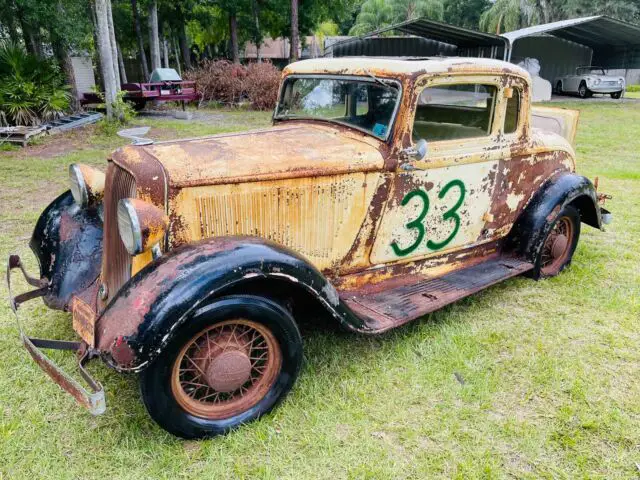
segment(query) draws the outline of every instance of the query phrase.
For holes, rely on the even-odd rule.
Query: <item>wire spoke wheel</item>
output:
[[[185,411],[195,416],[213,420],[227,418],[243,412],[256,405],[272,387],[281,369],[282,357],[279,344],[270,329],[259,323],[244,319],[234,319],[215,324],[199,332],[186,343],[176,358],[171,373],[171,386],[172,392],[178,403]]]
[[[546,238],[541,254],[541,272],[545,275],[549,276],[557,274],[570,257],[574,233],[574,227],[570,218],[566,216],[562,216],[556,222]]]

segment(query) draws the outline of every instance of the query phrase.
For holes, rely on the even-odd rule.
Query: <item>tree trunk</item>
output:
[[[69,50],[64,41],[56,35],[52,40],[52,48],[57,61],[65,75],[66,81],[70,89],[70,106],[73,112],[79,110],[79,103],[78,94],[73,67]]]
[[[149,5],[149,27],[150,43],[151,65],[152,70],[154,70],[161,67],[159,38],[157,8],[157,1],[152,1]]]
[[[121,49],[119,44],[118,43],[116,44],[117,48],[118,60],[120,75],[121,80],[122,84],[124,84],[128,83],[124,62]]]
[[[141,65],[143,77],[143,81],[148,81],[149,77],[149,71],[146,54],[145,52],[141,26],[140,23],[140,19],[138,11],[137,0],[131,0],[131,4],[133,15],[134,26],[137,39],[139,54]]]
[[[93,35],[94,45],[95,49],[98,54],[95,56],[97,72],[98,72],[97,78],[98,80],[97,84],[103,92],[105,89],[103,76],[102,71],[101,60],[99,52],[98,27],[96,12],[96,8],[95,1],[92,0],[88,2],[89,6],[89,12],[93,28]]]
[[[188,70],[192,68],[191,59],[191,54],[187,39],[186,32],[186,28],[184,22],[178,29],[178,36],[180,48],[182,55],[185,70]]]
[[[298,0],[291,0],[291,31],[290,54],[289,58],[290,62],[294,62],[298,60],[299,37],[298,22]]]
[[[112,55],[113,67],[115,75],[116,83],[116,92],[120,91],[121,87],[120,74],[119,76],[118,56],[117,45],[115,35],[115,30],[113,20],[112,11],[111,0],[107,0],[107,9],[108,17],[107,17],[109,32],[109,39],[112,51]]]
[[[168,42],[166,37],[164,37],[163,40],[163,52],[164,68],[170,68],[169,63],[169,55]]]
[[[262,61],[261,57],[260,49],[262,41],[262,38],[259,21],[259,11],[258,0],[252,0],[252,11],[254,22],[254,33],[253,38],[256,48],[256,58],[258,63]]]
[[[178,47],[178,42],[175,36],[173,37],[172,38],[172,42],[176,64],[176,69],[180,77],[182,77],[182,72],[180,58]]]
[[[113,119],[113,104],[116,99],[116,80],[113,66],[114,64],[112,56],[113,51],[110,42],[108,14],[108,0],[95,0],[96,19],[97,25],[98,48],[102,70],[102,74],[105,86],[105,92],[104,94],[107,117],[108,121]]]
[[[231,12],[229,15],[229,21],[230,43],[230,51],[233,63],[240,63],[239,57],[238,38],[238,29],[236,12]]]

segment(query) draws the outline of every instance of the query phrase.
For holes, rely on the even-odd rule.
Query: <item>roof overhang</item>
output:
[[[592,16],[559,21],[530,27],[505,33],[503,37],[507,38],[512,46],[520,38],[533,36],[550,35],[567,40],[593,48],[601,48],[606,46],[623,47],[640,45],[640,26],[632,24],[605,16]]]

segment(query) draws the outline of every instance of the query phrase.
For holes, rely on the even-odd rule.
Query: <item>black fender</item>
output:
[[[562,172],[552,177],[536,192],[515,223],[511,231],[507,242],[508,248],[513,250],[528,260],[533,260],[542,247],[550,223],[564,206],[569,205],[575,206],[580,212],[582,222],[597,228],[602,228],[601,210],[598,204],[596,189],[590,180],[583,176],[567,172]]]
[[[40,278],[49,280],[49,291],[43,298],[45,304],[51,308],[63,310],[67,309],[72,296],[89,288],[96,280],[101,271],[103,227],[98,208],[83,208],[76,204],[70,191],[66,191],[54,200],[43,212],[37,222],[29,244],[38,260],[40,269]]]
[[[291,284],[292,289],[300,287],[315,298],[344,328],[354,331],[366,331],[366,325],[341,302],[337,292],[328,280],[304,258],[283,246],[258,237],[215,237],[176,248],[149,264],[123,286],[99,318],[96,327],[98,346],[108,364],[121,371],[141,371],[155,359],[173,337],[174,333],[197,309],[218,296],[222,291],[256,279],[276,279]]]

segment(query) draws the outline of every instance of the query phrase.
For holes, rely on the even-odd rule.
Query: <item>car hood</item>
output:
[[[146,146],[127,146],[112,155],[114,162],[124,167],[129,160],[134,161],[150,156],[162,164],[167,174],[170,186],[175,188],[204,185],[340,174],[356,171],[372,171],[382,168],[384,163],[381,151],[384,143],[370,136],[345,127],[320,124],[316,122],[291,122],[261,130],[229,134],[223,134],[202,138],[158,143]]]

